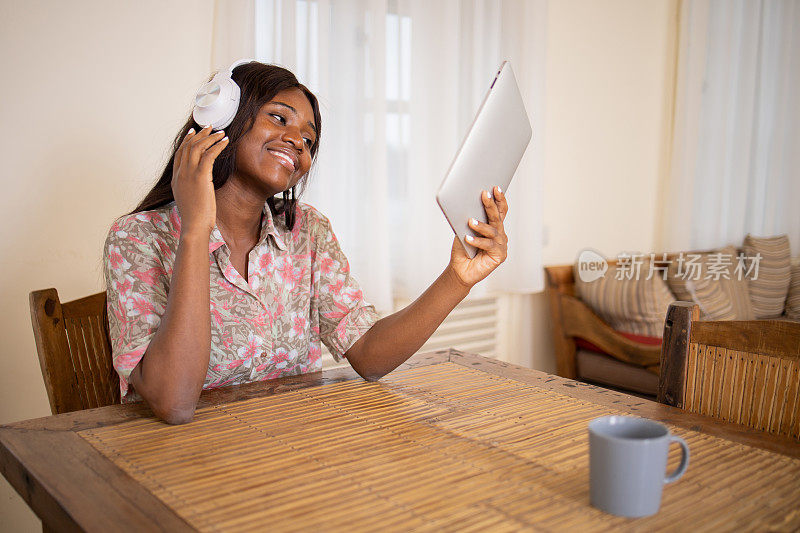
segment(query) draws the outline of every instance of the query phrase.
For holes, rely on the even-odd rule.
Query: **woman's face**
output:
[[[233,176],[261,189],[270,197],[294,186],[310,169],[312,158],[310,149],[316,142],[316,132],[313,109],[306,95],[299,88],[291,88],[280,92],[269,102],[261,107],[250,130],[242,136],[236,151],[236,170]]]

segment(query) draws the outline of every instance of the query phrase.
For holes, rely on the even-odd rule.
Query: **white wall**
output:
[[[606,0],[602,2],[582,0],[558,0],[549,3],[545,159],[545,223],[549,229],[549,242],[544,251],[546,263],[573,261],[581,248],[590,246],[613,256],[623,250],[651,251],[654,244],[659,183],[665,170],[674,68],[677,6],[675,1]]]
[[[654,251],[658,200],[662,181],[667,175],[670,118],[672,112],[675,48],[677,29],[677,0],[650,1],[632,0],[551,0],[548,7],[545,95],[544,198],[543,222],[546,233],[542,259],[545,265],[573,263],[580,249],[592,247],[611,257],[624,250]],[[544,293],[531,296],[514,296],[512,315],[525,316],[530,325],[521,324],[511,344],[519,346],[509,356],[514,363],[555,373],[548,307]]]
[[[4,343],[4,372],[0,373],[0,424],[50,414],[30,326],[27,293],[35,288],[56,287],[65,301],[101,290],[101,245],[112,219],[133,207],[163,164],[168,145],[189,112],[192,94],[210,70],[213,1],[74,2],[4,2],[0,4],[0,71],[6,84],[0,95],[0,115],[5,119],[0,137],[4,192],[0,199],[0,241],[5,246],[0,257],[0,300],[6,313],[0,329]],[[544,264],[571,263],[579,249],[590,246],[612,255],[623,249],[649,250],[653,247],[658,186],[663,172],[666,120],[671,99],[675,0],[643,2],[636,0],[554,0],[548,4],[544,220],[548,233]],[[511,315],[531,317],[520,328],[512,361],[551,372],[555,369],[544,295],[513,297]],[[0,482],[0,514],[6,531],[41,531],[38,520],[4,480]]]
[[[210,0],[112,2],[75,0],[68,2],[0,2],[0,71],[4,83],[0,97],[0,155],[3,189],[0,199],[0,302],[5,316],[0,325],[4,370],[0,375],[0,424],[50,414],[33,339],[28,308],[28,291],[55,286],[64,301],[100,291],[102,284],[100,264],[102,242],[113,219],[133,208],[163,163],[170,141],[188,116],[193,93],[210,72],[211,42],[214,3]],[[41,531],[40,522],[4,479],[0,483],[0,515],[4,531]]]

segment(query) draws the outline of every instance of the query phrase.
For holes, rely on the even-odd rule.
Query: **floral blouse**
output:
[[[350,274],[348,262],[331,228],[330,221],[312,206],[297,202],[294,230],[285,229],[283,216],[274,217],[266,203],[263,210],[260,240],[248,256],[248,280],[244,279],[230,262],[230,251],[218,228],[214,228],[209,239],[211,354],[204,389],[317,371],[322,369],[320,340],[337,361],[379,318],[373,306],[366,302],[357,282]],[[128,384],[130,373],[143,357],[165,311],[180,233],[180,218],[175,202],[161,208],[125,216],[117,220],[110,229],[104,248],[104,259],[113,365],[120,377],[123,402],[141,399]]]

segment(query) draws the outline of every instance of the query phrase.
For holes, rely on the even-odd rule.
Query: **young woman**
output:
[[[481,198],[490,223],[470,222],[480,236],[472,242],[481,251],[471,260],[457,240],[453,243],[450,262],[433,284],[409,307],[381,319],[363,296],[328,221],[317,209],[296,200],[296,187],[303,186],[318,149],[322,127],[317,98],[284,68],[252,62],[233,68],[233,80],[241,87],[241,98],[235,117],[222,133],[199,127],[191,117],[176,138],[172,155],[158,182],[134,212],[114,222],[104,248],[109,320],[114,366],[119,374],[123,402],[144,399],[156,415],[173,425],[190,421],[202,389],[321,370],[320,342],[324,343],[337,360],[343,356],[365,380],[378,380],[416,352],[457,304],[508,256],[503,222],[508,206],[502,190],[484,191]]]

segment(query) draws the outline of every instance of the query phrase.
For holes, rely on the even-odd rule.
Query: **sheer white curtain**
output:
[[[685,0],[681,12],[672,163],[664,209],[663,244],[667,249],[708,248],[731,244],[739,245],[747,232],[762,235],[788,233],[794,255],[800,250],[800,41],[800,1],[731,1]]]
[[[318,161],[302,200],[315,206],[328,216],[365,294],[382,312],[392,311],[394,299],[413,299],[429,285],[448,263],[453,234],[435,203],[435,192],[501,60],[510,58],[522,87],[534,129],[534,140],[508,193],[511,209],[506,225],[511,241],[509,260],[473,293],[491,290],[531,292],[541,290],[541,144],[543,117],[544,31],[545,0],[528,1],[452,0],[254,0],[217,3],[213,65],[216,69],[241,56],[285,65],[320,98],[324,127]]]

